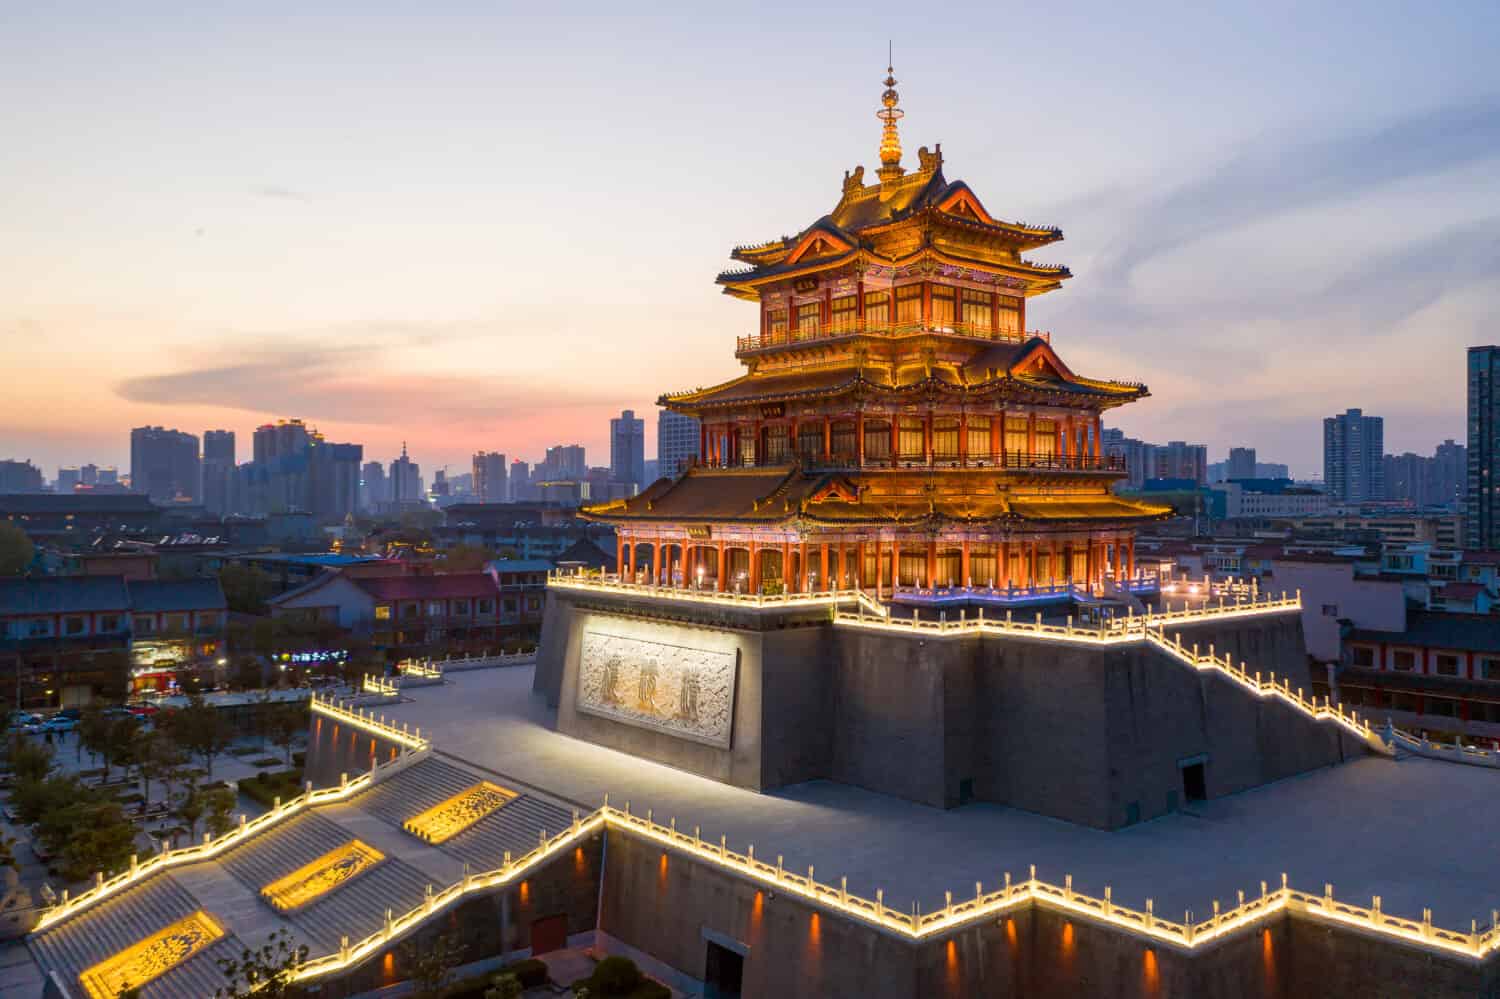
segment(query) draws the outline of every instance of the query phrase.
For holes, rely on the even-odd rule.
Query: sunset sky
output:
[[[1242,443],[1304,475],[1321,471],[1321,417],[1354,406],[1385,417],[1386,450],[1429,452],[1443,437],[1463,438],[1463,348],[1500,339],[1500,3],[1250,3],[1225,13],[1186,5],[861,5],[842,10],[801,5],[346,4],[292,5],[10,4],[0,11],[0,457],[32,458],[51,479],[60,464],[127,464],[131,425],[236,429],[244,461],[254,425],[297,416],[385,462],[406,442],[424,469],[466,470],[476,448],[534,460],[548,443],[583,442],[593,464],[607,463],[607,420],[625,406],[648,418],[648,456],[654,455],[655,397],[734,376],[733,337],[753,330],[754,308],[721,296],[712,280],[733,246],[796,232],[835,206],[845,169],[877,166],[877,108],[888,37],[893,37],[908,167],[920,145],[942,142],[948,179],[965,179],[997,217],[1061,226],[1067,239],[1034,255],[1071,266],[1075,279],[1030,305],[1029,318],[1082,373],[1147,382],[1153,395],[1109,421],[1137,437],[1207,442],[1212,461]]]

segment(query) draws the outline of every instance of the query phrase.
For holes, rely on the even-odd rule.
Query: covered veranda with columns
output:
[[[1136,577],[1133,529],[1115,525],[1041,530],[926,530],[866,528],[830,531],[722,526],[618,526],[617,563],[622,582],[737,593],[807,593],[856,588],[879,593],[901,588],[963,588],[1013,590],[1073,586],[1097,589],[1107,580],[1130,580]]]

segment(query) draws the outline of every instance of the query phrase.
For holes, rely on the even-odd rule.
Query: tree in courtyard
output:
[[[35,553],[34,546],[25,532],[20,528],[8,522],[2,522],[0,526],[0,577],[21,575],[31,563]]]
[[[207,810],[207,804],[204,793],[199,790],[196,785],[190,783],[174,811],[175,815],[187,824],[190,842],[196,839],[198,824]]]
[[[219,787],[202,793],[206,810],[206,827],[215,838],[231,831],[235,824],[232,813],[237,802],[236,795],[226,787]]]
[[[39,782],[46,778],[52,767],[54,753],[52,748],[44,744],[25,738],[19,734],[14,734],[6,743],[5,760],[10,768],[14,779],[17,783]]]
[[[111,723],[110,717],[104,713],[104,706],[97,701],[84,705],[76,728],[80,748],[88,752],[92,763],[104,752],[108,741]],[[106,756],[105,778],[108,777],[108,761]]]
[[[7,868],[19,871],[19,866],[15,856],[14,849],[17,841],[13,838],[0,834],[0,868]]]
[[[465,947],[457,932],[441,934],[427,942],[412,939],[401,946],[403,964],[416,988],[419,996],[436,995],[448,981],[454,969],[461,963]]]
[[[266,718],[267,730],[272,743],[283,750],[286,764],[290,766],[292,762],[291,749],[307,725],[307,712],[299,702],[284,702],[269,707]]]
[[[308,949],[306,945],[296,945],[290,931],[280,928],[271,934],[264,945],[258,950],[244,949],[237,958],[219,958],[218,963],[229,984],[216,990],[215,999],[280,999],[290,994],[297,971],[307,959]]]
[[[121,806],[113,801],[81,800],[65,806],[44,817],[40,827],[40,836],[47,848],[60,857],[60,873],[71,882],[86,879],[96,872],[111,873],[124,867],[135,850],[135,827],[125,816]]]
[[[224,592],[228,608],[232,611],[249,614],[265,614],[265,602],[275,591],[274,581],[268,573],[256,567],[230,563],[221,570],[219,576],[220,585]]]
[[[115,717],[108,727],[105,735],[104,754],[107,768],[111,763],[124,767],[128,779],[130,766],[139,762],[135,755],[138,734],[142,726],[141,720],[133,715],[123,715]]]
[[[213,760],[226,749],[230,741],[228,726],[217,709],[207,704],[200,695],[193,695],[186,707],[174,712],[170,720],[170,734],[181,746],[202,760],[207,773],[211,778]]]

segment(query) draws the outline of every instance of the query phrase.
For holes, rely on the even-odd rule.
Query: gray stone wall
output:
[[[618,595],[552,591],[536,683],[557,705],[560,731],[746,788],[762,790],[825,777],[936,807],[955,807],[968,799],[995,802],[1108,830],[1163,814],[1186,803],[1183,766],[1202,763],[1207,797],[1224,795],[1362,754],[1363,744],[1216,674],[1196,672],[1147,644],[1115,648],[1032,640],[1021,636],[949,638],[832,626],[825,610],[783,614]],[[727,750],[577,711],[575,704],[582,634],[594,626],[691,647],[736,649],[739,659],[733,738]],[[1307,690],[1308,676],[1299,615],[1288,614],[1201,624],[1174,630],[1188,647],[1194,643]]]

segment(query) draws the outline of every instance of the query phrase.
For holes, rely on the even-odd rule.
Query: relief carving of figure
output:
[[[655,698],[660,667],[656,662],[648,660],[640,665],[638,683],[638,708],[652,714],[656,714]]]
[[[701,682],[696,671],[689,671],[683,673],[678,711],[676,717],[681,720],[696,724],[699,719],[699,700],[701,689]]]

